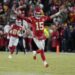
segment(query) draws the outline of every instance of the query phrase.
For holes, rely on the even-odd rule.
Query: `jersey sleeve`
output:
[[[32,24],[32,19],[31,21],[30,17],[27,17],[20,15],[18,17],[26,21],[27,21],[27,22]]]
[[[44,16],[45,21],[48,20],[52,20],[50,16]]]

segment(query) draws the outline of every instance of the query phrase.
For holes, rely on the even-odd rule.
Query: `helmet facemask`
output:
[[[42,9],[38,8],[34,10],[34,17],[38,19],[41,17],[42,17]]]
[[[20,20],[16,20],[16,25],[21,26],[22,25],[22,21]]]

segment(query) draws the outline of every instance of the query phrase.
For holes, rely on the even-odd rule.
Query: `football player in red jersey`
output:
[[[16,20],[16,23],[11,25],[9,33],[9,43],[8,47],[10,52],[10,54],[8,58],[12,58],[12,55],[14,51],[15,50],[19,40],[19,36],[21,35],[21,31],[25,29],[23,28],[25,27],[21,26],[21,20]]]
[[[36,54],[39,54],[40,52],[41,57],[45,67],[48,67],[48,62],[47,64],[46,58],[44,52],[44,48],[46,36],[44,34],[44,23],[46,20],[50,20],[56,16],[57,16],[63,11],[60,11],[57,13],[51,16],[45,16],[42,14],[43,12],[41,8],[40,7],[36,7],[38,8],[35,8],[34,12],[34,16],[29,16],[31,17],[27,18],[25,16],[18,14],[16,14],[20,16],[18,17],[22,17],[21,18],[26,20],[27,22],[31,24],[31,26],[33,33],[32,47],[33,53],[33,58],[36,59]]]

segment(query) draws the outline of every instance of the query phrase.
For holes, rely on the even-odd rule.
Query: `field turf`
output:
[[[39,54],[38,56],[37,54],[37,60],[35,60],[37,61],[33,60],[33,57],[32,52],[30,52],[26,54],[22,53],[24,52],[19,52],[18,56],[17,54],[16,56],[15,52],[12,59],[8,59],[9,52],[8,54],[8,52],[0,52],[0,75],[75,75],[75,53],[62,53],[58,54],[49,52],[45,53],[47,60],[49,64],[49,67],[48,68],[44,67],[42,61]]]

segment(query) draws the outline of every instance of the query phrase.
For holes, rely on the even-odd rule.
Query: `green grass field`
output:
[[[75,75],[75,54],[73,53],[60,53],[58,56],[56,53],[52,53],[48,52],[46,53],[46,57],[49,64],[49,67],[47,68],[44,67],[40,57],[41,56],[37,55],[37,60],[35,61],[32,56],[33,56],[31,52],[25,55],[24,55],[21,51],[18,55],[14,54],[12,59],[8,59],[8,57],[9,53],[7,52],[0,52],[0,75]]]

